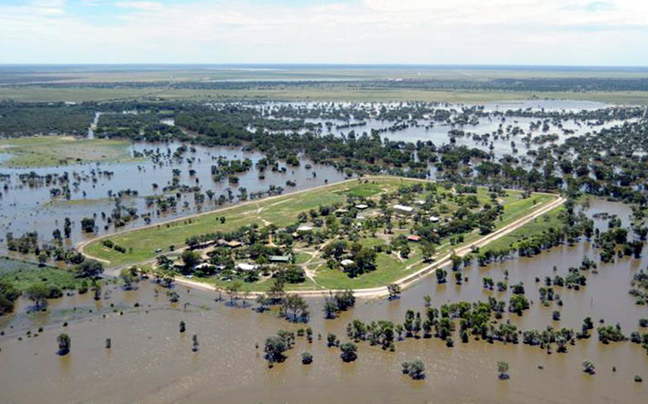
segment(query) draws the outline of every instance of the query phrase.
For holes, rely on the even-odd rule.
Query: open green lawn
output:
[[[337,202],[345,202],[348,195],[376,196],[383,191],[394,191],[402,184],[412,184],[418,180],[386,177],[359,180],[352,180],[324,187],[247,203],[189,219],[182,219],[166,224],[157,225],[131,232],[110,236],[110,240],[119,245],[125,246],[130,249],[123,254],[103,246],[99,240],[86,245],[85,252],[95,257],[110,261],[109,267],[134,264],[153,259],[157,248],[162,248],[165,252],[182,247],[188,237],[216,231],[232,231],[244,225],[256,223],[262,226],[268,222],[283,225],[295,222],[299,213]],[[376,270],[351,279],[341,271],[328,269],[318,256],[308,268],[315,271],[315,283],[311,280],[299,285],[287,285],[292,290],[328,288],[332,289],[377,287],[393,282],[423,267],[422,254],[416,242],[410,242],[411,253],[403,263],[395,254],[388,255],[381,253],[377,254]],[[555,199],[552,195],[536,194],[521,200],[519,191],[507,191],[507,196],[503,198],[504,210],[502,219],[495,224],[500,228],[536,210]],[[360,243],[367,247],[385,244],[385,240],[379,237],[372,237],[368,235],[360,237]],[[272,284],[267,279],[253,284],[244,284],[244,290],[266,290]],[[478,229],[464,235],[464,244],[476,240],[480,237]],[[488,202],[490,197],[486,189],[478,188],[477,198],[482,203]],[[453,247],[445,241],[437,250],[437,257],[447,253]],[[310,255],[299,252],[296,256],[296,264],[303,264],[310,259]],[[204,280],[219,287],[228,283],[221,280],[212,278]],[[394,234],[409,234],[409,230],[394,228]],[[454,201],[447,199],[448,209],[454,210]],[[220,224],[219,217],[225,217],[227,222]],[[511,243],[507,235],[505,243]],[[527,234],[528,230],[517,230]]]
[[[564,205],[562,205],[554,209],[506,235],[488,244],[488,246],[482,249],[482,251],[507,249],[515,246],[517,242],[523,239],[531,237],[535,235],[540,234],[552,227],[555,228],[559,228],[562,224],[558,217],[560,213],[564,211]]]
[[[67,136],[34,136],[0,140],[0,152],[12,154],[10,158],[4,162],[4,166],[11,167],[32,167],[55,166],[91,162],[135,161],[129,151],[130,142],[122,140],[92,139],[79,139]]]
[[[10,259],[8,258],[0,257],[0,279],[11,283],[21,292],[26,290],[31,284],[43,282],[49,286],[54,286],[60,289],[75,289],[81,283],[73,272],[68,270],[50,267],[39,267],[38,265]]]
[[[325,268],[319,271],[316,278],[317,283],[326,289],[339,289],[352,288],[352,289],[377,287],[386,285],[412,273],[421,268],[424,264],[413,265],[421,260],[420,251],[412,246],[412,252],[409,257],[405,262],[401,262],[395,255],[378,254],[376,260],[376,265],[377,269],[369,273],[361,275],[355,278],[350,278],[344,273],[338,270]]]

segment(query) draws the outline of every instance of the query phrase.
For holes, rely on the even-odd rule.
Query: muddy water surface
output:
[[[181,302],[170,305],[164,288],[144,280],[136,291],[122,291],[116,284],[105,288],[109,295],[99,303],[90,294],[66,297],[52,303],[47,313],[26,313],[29,303],[21,300],[17,314],[0,322],[4,336],[0,337],[0,402],[5,403],[361,403],[644,403],[648,398],[646,383],[634,383],[635,374],[648,380],[648,354],[638,345],[627,342],[605,345],[598,342],[595,330],[591,339],[578,341],[566,354],[549,353],[537,347],[475,341],[463,345],[455,334],[455,348],[448,348],[438,339],[410,339],[397,343],[396,352],[387,352],[360,342],[357,362],[346,364],[340,360],[338,348],[326,348],[326,334],[332,332],[346,342],[345,327],[351,319],[403,321],[406,309],[424,310],[423,296],[430,293],[434,307],[455,300],[486,300],[490,294],[502,300],[512,293],[484,291],[481,278],[488,275],[496,281],[504,279],[504,270],[509,270],[509,285],[522,281],[533,306],[521,317],[507,313],[504,317],[523,329],[542,329],[548,326],[579,329],[584,317],[591,316],[595,323],[620,324],[626,336],[638,328],[638,318],[648,317],[646,306],[636,306],[628,293],[632,275],[648,264],[648,259],[619,258],[614,264],[598,264],[597,273],[587,271],[588,285],[579,291],[556,288],[565,305],[545,307],[539,303],[537,277],[565,275],[569,266],[579,266],[585,255],[598,261],[598,253],[587,241],[576,245],[558,247],[532,258],[512,259],[485,267],[472,266],[463,270],[469,281],[463,285],[437,285],[432,276],[404,292],[400,300],[359,300],[355,308],[334,320],[323,320],[321,300],[309,300],[315,337],[312,345],[299,336],[296,347],[289,351],[287,361],[269,370],[263,356],[263,341],[278,330],[303,327],[283,321],[273,313],[259,314],[252,309],[253,305],[230,307],[226,301],[215,301],[217,294],[177,287]],[[427,380],[414,382],[400,373],[401,361],[421,358],[427,366]],[[56,336],[63,331],[72,337],[72,352],[64,358],[56,355]],[[496,362],[502,360],[509,362],[511,379],[503,382],[497,379]],[[624,215],[623,205],[597,202],[591,206]],[[598,370],[594,377],[580,371],[584,359],[593,360]],[[315,358],[310,366],[301,365],[300,354],[308,349]],[[201,349],[196,353],[191,351],[193,333],[198,335]],[[26,331],[36,332],[40,325],[45,329],[39,336],[27,338]],[[552,321],[552,310],[561,310],[561,322]],[[177,327],[184,319],[188,332],[180,334]],[[104,348],[106,338],[112,338],[112,349]]]

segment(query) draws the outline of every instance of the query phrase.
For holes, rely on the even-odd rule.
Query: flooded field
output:
[[[308,170],[306,161],[298,167],[286,166],[286,172],[271,172],[263,180],[256,169],[238,174],[239,184],[228,183],[227,177],[217,183],[211,179],[211,166],[217,164],[216,158],[222,156],[230,160],[250,159],[253,166],[264,156],[260,153],[243,151],[232,148],[211,148],[196,146],[194,152],[189,151],[180,159],[167,158],[161,164],[150,160],[130,163],[89,164],[61,167],[25,169],[0,168],[1,173],[11,175],[0,202],[0,248],[5,249],[4,236],[8,231],[17,235],[36,229],[44,240],[49,240],[54,229],[62,227],[65,216],[75,222],[69,241],[72,245],[92,235],[84,234],[78,223],[85,217],[91,217],[102,212],[109,214],[115,207],[114,195],[122,191],[130,190],[131,195],[124,195],[121,205],[135,208],[141,217],[127,223],[123,228],[131,228],[144,225],[143,214],[150,213],[151,223],[218,208],[214,202],[208,200],[198,205],[193,192],[183,193],[175,211],[160,212],[146,204],[146,196],[162,196],[170,193],[163,190],[175,176],[180,184],[199,185],[202,192],[213,191],[217,197],[230,191],[237,196],[242,188],[250,194],[268,190],[270,186],[280,186],[289,191],[309,188],[344,179],[344,175],[331,166],[314,165]],[[40,176],[68,174],[74,181],[70,187],[71,195],[70,200],[60,197],[53,197],[50,190],[61,187],[61,183],[31,186],[20,180],[20,175],[27,175],[31,173]],[[132,152],[142,153],[146,150],[175,151],[183,145],[178,143],[154,144],[138,143],[131,147]],[[114,226],[108,225],[104,220],[97,228],[98,235],[114,230]],[[286,187],[287,180],[294,181],[295,187]],[[180,170],[180,175],[174,175],[173,170]],[[193,176],[189,170],[195,170]]]
[[[96,235],[131,228],[217,208],[213,200],[197,201],[193,191],[178,193],[177,208],[163,211],[146,203],[147,197],[167,197],[175,192],[163,189],[174,181],[181,185],[200,187],[200,193],[213,192],[216,200],[222,195],[233,195],[232,203],[243,189],[249,194],[267,191],[271,186],[284,188],[286,192],[313,187],[344,179],[346,175],[330,166],[316,164],[300,156],[302,163],[298,167],[287,165],[285,161],[279,162],[278,169],[262,177],[255,165],[264,157],[262,153],[245,151],[240,148],[191,146],[176,142],[157,143],[135,142],[128,152],[142,160],[135,162],[82,164],[56,167],[26,168],[0,167],[0,184],[3,188],[0,198],[0,251],[6,250],[5,236],[10,231],[15,237],[36,229],[42,242],[51,240],[53,230],[62,228],[66,216],[73,222],[70,237],[64,240],[69,247],[88,238],[79,225],[83,218],[96,216]],[[322,118],[305,119],[306,124],[317,125],[318,133],[347,137],[352,130],[357,135],[379,131],[382,137],[394,141],[432,141],[437,147],[449,144],[480,148],[498,158],[508,154],[519,157],[524,165],[530,165],[526,153],[542,147],[560,144],[570,137],[619,125],[621,121],[593,122],[579,122],[568,119],[548,122],[547,132],[528,128],[539,120],[525,117],[489,116],[467,125],[432,121],[428,118],[401,121],[385,120],[379,115],[368,119],[350,116],[346,120]],[[408,106],[408,103],[262,103],[248,106],[264,109],[266,115],[271,118],[283,108],[317,109],[333,117],[340,108],[353,106],[353,110],[372,115],[382,108],[389,111]],[[483,112],[544,111],[569,112],[604,108],[607,104],[579,101],[532,100],[528,101],[483,105]],[[239,174],[239,183],[228,183],[227,178],[213,182],[211,170],[221,156],[229,160],[251,159],[253,169]],[[115,197],[121,193],[120,206],[134,211],[139,216],[117,228],[105,219],[115,208]],[[517,130],[529,131],[538,135],[549,133],[558,137],[547,142],[523,141]],[[452,111],[449,121],[456,119],[464,108],[475,108],[469,105],[437,104],[435,109]],[[97,112],[88,132],[90,139],[96,136],[97,125],[104,114]],[[429,177],[436,178],[437,167],[429,165]],[[183,145],[189,149],[178,157],[173,156]],[[0,163],[11,158],[9,153],[0,153]],[[163,124],[174,125],[173,119],[165,118]],[[153,161],[151,153],[162,155],[161,159]],[[69,197],[60,194],[68,190]],[[289,119],[281,114],[280,119]]]
[[[639,320],[648,317],[647,305],[637,305],[629,292],[633,276],[648,266],[648,248],[644,247],[642,258],[618,257],[610,264],[600,263],[599,251],[592,241],[584,240],[574,244],[556,247],[530,258],[515,257],[480,267],[475,261],[463,269],[463,284],[438,284],[432,274],[405,291],[399,299],[358,300],[355,307],[332,320],[324,320],[324,299],[309,298],[310,318],[308,325],[291,323],[278,316],[276,309],[259,314],[253,301],[231,303],[226,295],[174,286],[180,301],[171,304],[167,288],[145,279],[132,290],[126,290],[117,282],[105,284],[100,300],[94,300],[92,291],[51,300],[48,310],[36,313],[27,298],[21,296],[14,314],[0,318],[0,403],[25,404],[46,402],[87,403],[383,403],[642,403],[648,401],[647,383],[634,382],[636,376],[648,379],[648,356],[644,347],[629,341],[602,344],[597,337],[596,327],[618,324],[626,337],[640,329]],[[67,247],[95,235],[82,232],[80,221],[85,217],[96,217],[98,235],[214,209],[238,201],[242,194],[266,193],[273,186],[288,192],[343,180],[348,175],[329,165],[317,164],[301,157],[298,166],[279,161],[275,170],[262,173],[256,166],[265,155],[236,148],[136,142],[128,149],[140,161],[37,168],[0,168],[0,184],[5,185],[0,200],[0,250],[6,249],[5,234],[35,231],[46,241],[68,216],[74,222]],[[346,327],[351,320],[403,322],[408,309],[425,313],[425,296],[431,296],[432,307],[464,301],[510,300],[512,288],[502,291],[484,289],[484,278],[513,285],[522,282],[532,306],[521,317],[506,310],[494,326],[509,322],[521,331],[569,328],[578,332],[586,316],[595,324],[589,339],[579,339],[563,353],[536,346],[479,340],[471,335],[468,343],[462,342],[456,330],[452,349],[440,338],[405,338],[397,342],[394,353],[363,341],[358,344],[358,361],[342,363],[339,347],[327,347],[327,335],[332,332],[343,342],[348,341]],[[477,147],[499,157],[516,152],[519,157],[539,148],[563,143],[567,138],[620,124],[616,121],[598,122],[552,121],[547,132],[558,136],[547,142],[522,142],[515,127],[528,131],[537,119],[493,115],[468,125],[437,123],[425,117],[399,125],[377,118],[309,118],[304,121],[319,128],[319,133],[347,136],[375,130],[390,140],[431,141],[437,146],[451,143]],[[264,340],[281,329],[297,331],[308,326],[314,331],[313,342],[299,335],[295,347],[287,352],[288,359],[269,368],[264,355]],[[586,257],[597,263],[597,267],[583,272],[588,284],[578,289],[554,287],[558,298],[545,305],[539,300],[546,277],[567,276],[571,267],[579,267]],[[574,111],[600,109],[606,105],[579,101],[533,101],[484,105],[484,111],[531,109]],[[597,230],[605,231],[609,224],[602,213],[615,215],[627,229],[632,211],[628,205],[592,198],[585,212]],[[239,181],[213,180],[213,167],[219,159],[251,161],[251,169],[236,174]],[[400,371],[402,362],[420,358],[427,368],[425,381],[414,381]],[[118,228],[106,218],[117,206],[114,196],[120,194],[119,205],[139,215]],[[62,332],[71,336],[71,352],[67,356],[56,355],[56,337]],[[151,203],[151,197],[178,196],[177,207],[167,210]],[[498,380],[497,361],[507,361],[511,380]],[[285,103],[256,104],[265,109],[270,118]],[[88,135],[96,137],[103,113],[96,114]],[[596,364],[595,376],[581,371],[585,359]],[[303,366],[300,354],[306,350],[313,355],[313,364]],[[164,190],[173,184],[200,188],[196,191]],[[355,107],[366,111],[392,104],[367,104]],[[212,192],[213,198],[200,202],[198,193]],[[462,106],[441,105],[437,108],[454,108],[453,120]],[[194,333],[200,342],[198,352],[192,352]],[[180,321],[186,322],[187,332],[179,333]],[[299,103],[302,108],[313,108],[315,104]],[[335,105],[318,106],[332,112]],[[435,167],[430,165],[430,177],[435,178]],[[11,156],[0,153],[0,163]],[[162,123],[174,126],[173,118]]]
[[[634,376],[648,377],[648,356],[641,346],[627,341],[604,345],[598,341],[595,329],[589,339],[578,340],[566,353],[549,352],[539,347],[480,341],[456,342],[452,349],[439,339],[408,338],[396,344],[396,352],[389,352],[365,342],[358,343],[358,361],[343,364],[338,349],[326,347],[326,334],[335,333],[343,342],[348,340],[345,330],[349,320],[403,322],[406,310],[424,311],[424,295],[431,295],[433,308],[448,302],[487,300],[490,295],[502,300],[513,292],[488,291],[481,286],[483,277],[503,280],[507,269],[510,285],[522,281],[533,306],[521,316],[506,312],[501,322],[508,320],[522,330],[566,327],[578,330],[584,318],[590,315],[595,326],[619,324],[626,336],[638,329],[638,319],[648,317],[646,306],[638,306],[628,293],[632,276],[648,264],[646,249],[642,259],[618,258],[614,264],[600,264],[596,248],[585,240],[575,245],[557,247],[532,258],[515,258],[480,268],[476,263],[462,271],[469,280],[460,286],[452,283],[437,285],[432,275],[406,291],[399,300],[358,300],[356,307],[333,320],[323,319],[323,300],[309,299],[314,340],[311,344],[299,336],[286,361],[269,369],[263,355],[263,341],[281,329],[296,330],[307,325],[289,323],[272,312],[257,313],[252,302],[231,307],[226,301],[215,301],[217,294],[176,287],[181,299],[170,304],[164,287],[143,280],[136,291],[123,291],[116,285],[104,287],[104,299],[95,303],[91,293],[53,300],[47,313],[28,313],[29,301],[21,300],[15,315],[0,320],[0,384],[3,403],[69,402],[74,403],[200,403],[209,402],[244,403],[353,403],[364,402],[415,403],[644,403],[648,395],[647,383],[635,383]],[[539,290],[545,276],[565,275],[569,267],[578,267],[586,256],[598,263],[598,268],[586,272],[587,286],[579,290],[556,287],[564,306],[560,307],[553,301],[547,308],[539,302]],[[419,357],[427,366],[427,380],[414,382],[400,372],[401,362]],[[607,211],[626,221],[631,210],[624,205],[593,199],[586,215]],[[65,331],[72,339],[72,352],[64,358],[56,355],[56,336]],[[503,360],[509,362],[511,379],[507,381],[498,380],[496,362]],[[583,374],[581,363],[590,359],[596,366],[596,375]],[[301,365],[300,353],[309,350],[315,359],[311,365]],[[199,352],[192,352],[191,334],[197,334],[200,342]],[[186,321],[187,333],[178,333],[179,321]],[[561,311],[560,321],[552,320],[553,310]],[[112,348],[105,349],[105,338],[112,338]],[[596,219],[596,226],[603,228],[605,221]]]

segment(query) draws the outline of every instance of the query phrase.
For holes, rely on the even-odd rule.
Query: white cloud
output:
[[[99,63],[106,62],[227,63],[432,63],[513,64],[573,64],[648,65],[648,3],[641,0],[588,1],[584,0],[457,0],[452,2],[435,0],[364,0],[303,6],[243,0],[209,1],[196,0],[174,4],[143,1],[121,1],[113,3],[120,14],[118,18],[98,23],[64,12],[71,6],[62,0],[41,0],[19,7],[0,7],[0,63],[15,62]]]
[[[154,11],[162,9],[163,5],[159,3],[155,2],[135,1],[128,2],[119,2],[115,3],[115,7],[135,9],[139,10]]]

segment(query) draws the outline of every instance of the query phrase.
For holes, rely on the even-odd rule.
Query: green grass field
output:
[[[76,289],[80,282],[72,271],[50,267],[39,267],[38,265],[10,259],[2,257],[0,257],[0,279],[12,283],[20,292],[24,291],[30,286],[35,283],[44,283],[50,286],[55,286],[62,290],[69,289]]]
[[[540,234],[552,227],[555,228],[559,228],[563,224],[558,217],[560,213],[564,211],[564,206],[562,205],[539,217],[510,233],[488,244],[488,246],[482,249],[482,251],[507,249],[515,246],[517,242],[535,235]]]
[[[116,162],[135,161],[129,151],[130,142],[122,140],[92,139],[79,139],[67,136],[33,136],[0,140],[0,152],[9,154],[12,156],[3,163],[7,167],[22,168],[56,166],[92,162]]]

